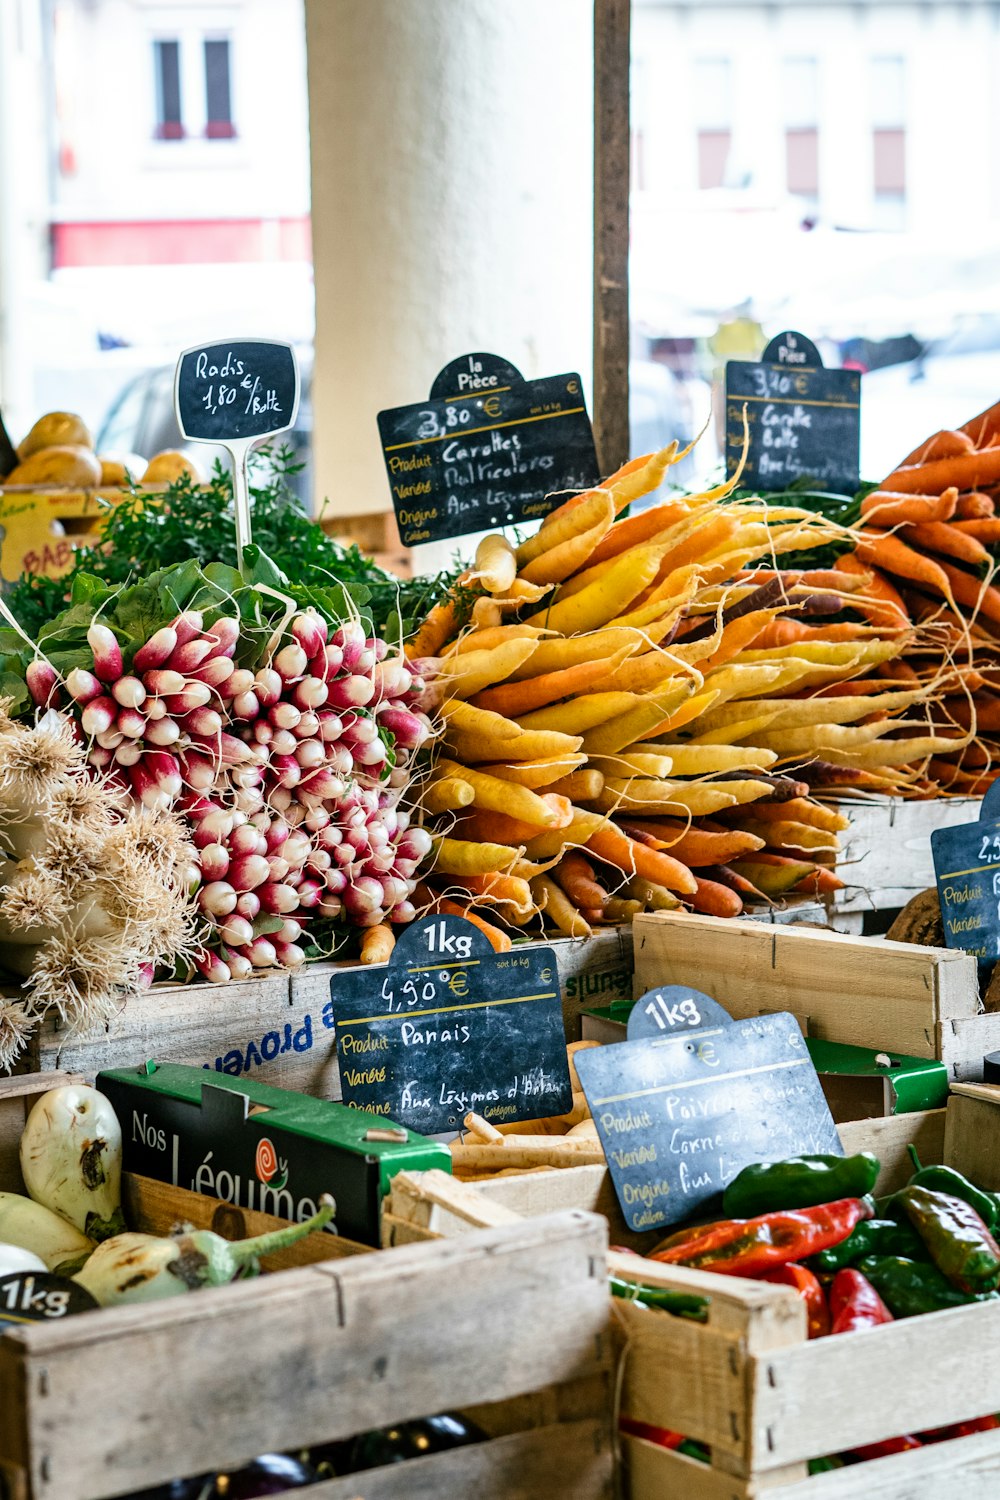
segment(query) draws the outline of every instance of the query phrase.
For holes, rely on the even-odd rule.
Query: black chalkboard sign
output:
[[[726,364],[726,474],[734,476],[743,452],[743,416],[745,408],[751,445],[740,484],[753,490],[779,491],[806,480],[829,492],[853,496],[860,484],[860,373],[854,370],[825,369],[816,346],[801,334],[787,331],[769,342],[760,362],[731,361]]]
[[[677,1222],[699,1211],[709,1211],[728,1183],[746,1164],[775,1160],[801,1152],[843,1154],[836,1129],[797,1021],[785,1012],[652,1039],[646,1038],[577,1052],[574,1062],[606,1154],[616,1192],[628,1226],[638,1232]]]
[[[983,801],[980,821],[934,830],[931,835],[931,847],[941,908],[946,946],[963,950],[975,956],[982,967],[990,967],[1000,956],[1000,808],[997,804],[998,787],[994,784]]]
[[[627,1023],[627,1040],[632,1041],[646,1036],[657,1037],[704,1029],[709,1026],[731,1024],[732,1018],[718,1002],[703,993],[686,986],[673,985],[661,987],[647,993],[633,1005]]]
[[[92,1294],[72,1280],[46,1272],[31,1271],[15,1273],[0,1277],[0,1329],[5,1324],[21,1324],[29,1322],[56,1322],[72,1314],[93,1310],[99,1306]]]
[[[594,486],[600,479],[591,423],[587,413],[580,375],[571,373],[526,381],[509,361],[487,353],[473,353],[450,362],[435,379],[429,401],[379,412],[378,427],[401,540],[406,546],[542,519],[571,492]]]
[[[187,439],[228,445],[246,440],[257,440],[292,427],[298,409],[299,379],[294,350],[291,344],[249,339],[228,342],[196,346],[181,353],[175,375],[175,407],[182,435]]]
[[[401,935],[387,967],[342,971],[330,979],[343,1100],[349,1105],[387,1116],[427,1135],[460,1128],[465,1114],[472,1109],[495,1124],[568,1112],[572,1099],[555,956],[549,948],[516,948],[498,955],[478,928],[461,917],[435,916],[417,920]]]

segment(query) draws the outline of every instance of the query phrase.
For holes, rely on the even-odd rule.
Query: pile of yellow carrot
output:
[[[1000,772],[1000,590],[994,584],[1000,523],[994,503],[1000,491],[1000,402],[957,430],[938,432],[907,457],[863,503],[856,551],[838,561],[837,569],[868,576],[868,618],[889,629],[919,628],[909,632],[905,652],[885,669],[898,686],[936,686],[935,737],[915,783],[931,796],[943,792],[981,796]]]
[[[761,571],[767,560],[845,538],[843,529],[812,511],[731,497],[738,478],[705,493],[678,496],[621,519],[625,507],[656,489],[679,454],[675,446],[630,462],[599,488],[567,499],[515,550],[497,533],[486,538],[455,594],[433,610],[406,650],[412,658],[432,658],[443,693],[440,740],[423,794],[423,809],[436,838],[432,869],[419,896],[429,907],[475,913],[502,945],[504,924],[522,926],[542,911],[546,924],[571,935],[586,935],[595,922],[627,920],[639,910],[678,907],[725,916],[738,915],[745,899],[834,891],[840,884],[832,870],[844,817],[811,797],[811,786],[870,781],[869,765],[904,766],[898,736],[912,734],[919,721],[899,717],[928,697],[929,688],[890,682],[880,694],[829,697],[830,684],[848,683],[900,654],[908,633],[864,623],[824,632],[808,623],[865,591],[868,574]]]

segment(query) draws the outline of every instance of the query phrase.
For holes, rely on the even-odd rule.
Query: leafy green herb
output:
[[[108,511],[99,542],[75,552],[72,572],[58,580],[23,574],[7,597],[7,604],[33,640],[72,602],[96,604],[97,588],[114,589],[130,584],[183,561],[212,574],[221,588],[228,568],[229,592],[235,594],[242,581],[237,573],[231,475],[217,464],[205,488],[184,475],[155,500],[135,489]],[[301,606],[313,603],[332,619],[364,608],[366,623],[390,640],[411,634],[433,604],[442,597],[459,569],[430,578],[400,579],[386,572],[354,544],[346,546],[331,537],[305,513],[288,480],[295,469],[291,450],[262,448],[253,455],[255,475],[249,491],[255,543],[245,582],[279,589]],[[87,596],[77,593],[77,582],[89,578]]]

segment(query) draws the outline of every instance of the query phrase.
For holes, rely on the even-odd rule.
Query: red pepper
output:
[[[926,1431],[918,1434],[922,1442],[933,1443],[971,1435],[980,1432],[994,1430],[1000,1428],[1000,1415],[992,1414],[980,1418]]]
[[[772,1283],[789,1286],[796,1290],[806,1304],[808,1321],[808,1337],[812,1339],[828,1335],[831,1330],[831,1310],[828,1306],[823,1288],[815,1274],[807,1268],[797,1264],[788,1263],[783,1266],[775,1267],[763,1273],[759,1279]]]
[[[844,1268],[836,1274],[830,1287],[829,1304],[832,1322],[831,1331],[834,1335],[873,1327],[893,1321],[892,1315],[874,1287],[861,1272],[852,1268]]]
[[[672,1450],[676,1449],[686,1440],[683,1434],[640,1421],[623,1414],[619,1418],[619,1430],[626,1435],[638,1437]]]
[[[809,1208],[767,1214],[744,1220],[723,1221],[706,1226],[685,1242],[654,1251],[651,1258],[669,1264],[678,1264],[725,1274],[755,1277],[771,1268],[802,1259],[837,1245],[851,1233],[858,1223],[872,1216],[872,1204],[862,1199],[842,1199],[834,1202]]]
[[[909,1434],[888,1439],[852,1450],[849,1456],[854,1461],[864,1461],[900,1453],[919,1448],[922,1444],[919,1438]]]

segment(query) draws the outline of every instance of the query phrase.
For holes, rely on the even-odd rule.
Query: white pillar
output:
[[[578,369],[590,383],[592,326],[592,4],[585,0],[306,0],[312,158],[312,212],[316,299],[316,359],[313,391],[315,500],[328,496],[333,514],[363,515],[391,508],[376,426],[378,409],[423,400],[438,369],[459,354],[482,349],[504,355],[528,377]]]

